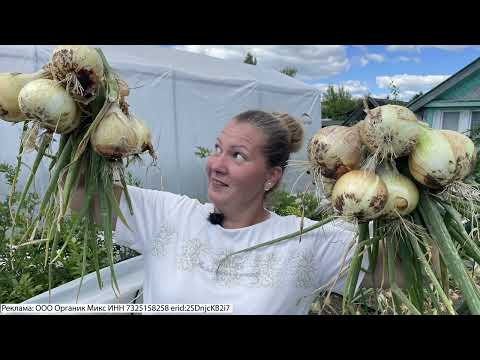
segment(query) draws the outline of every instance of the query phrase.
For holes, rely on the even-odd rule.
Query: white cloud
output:
[[[207,48],[201,45],[187,45],[183,46],[176,46],[177,49],[189,51],[223,59],[231,57],[240,56],[239,51],[235,49],[231,49],[224,47],[209,47]]]
[[[399,88],[406,87],[416,90],[424,90],[427,88],[431,88],[437,85],[441,82],[448,78],[451,75],[418,75],[400,74],[402,75],[386,76],[376,76],[376,82],[379,88],[388,88],[392,80]]]
[[[326,91],[329,85],[333,85],[335,88],[336,86],[332,84],[320,83],[316,83],[311,85],[314,86],[318,88],[322,93]]]
[[[354,96],[362,96],[368,93],[370,91],[369,90],[366,84],[361,82],[357,80],[349,80],[342,83],[342,84],[346,90],[347,90]]]
[[[388,45],[387,47],[386,45],[386,50],[390,52],[401,51],[418,51],[418,46],[416,45]]]
[[[430,90],[451,76],[449,75],[418,75],[400,74],[402,75],[386,76],[377,76],[376,79],[377,86],[382,89],[390,89],[390,84],[393,82],[398,87],[400,92],[398,98],[402,100],[408,100],[415,94],[421,91],[424,93]]]
[[[357,63],[359,62],[362,67],[364,67],[370,63],[371,61],[379,63],[381,63],[385,61],[385,56],[381,54],[376,53],[372,53],[364,52],[366,53],[361,56],[352,58],[352,62]]]
[[[337,75],[346,71],[350,68],[350,63],[346,51],[346,47],[342,45],[179,45],[174,47],[183,50],[203,54],[223,59],[237,61],[243,61],[248,51],[257,58],[258,66],[279,70],[287,66],[294,67],[298,70],[297,79],[305,81],[324,78]]]
[[[365,57],[370,60],[373,61],[380,63],[384,62],[385,61],[385,57],[383,55],[375,53],[368,53],[370,54],[366,54]]]
[[[473,46],[467,45],[388,45],[387,47],[386,45],[386,50],[390,52],[403,51],[415,51],[420,52],[422,48],[435,48],[448,51],[458,51]]]
[[[414,62],[419,63],[421,62],[420,58],[416,57],[412,57],[400,56],[396,58],[395,57],[394,62]]]
[[[445,50],[449,51],[453,51],[462,50],[472,46],[466,45],[435,45],[431,46],[421,46],[424,47],[430,47]]]
[[[407,90],[402,92],[401,93],[401,94],[404,100],[410,100],[414,95],[418,93],[419,92],[411,90]]]
[[[357,80],[347,80],[338,84],[334,84],[318,83],[312,85],[316,87],[322,92],[325,92],[329,85],[333,85],[336,90],[341,86],[346,90],[350,92],[353,97],[362,97],[369,93],[368,85]]]

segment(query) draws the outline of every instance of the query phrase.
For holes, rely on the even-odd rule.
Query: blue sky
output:
[[[231,61],[243,61],[247,50],[257,56],[258,66],[280,70],[286,66],[292,66],[298,69],[297,79],[317,87],[323,91],[328,85],[343,86],[347,89],[356,97],[370,94],[377,97],[387,97],[390,93],[389,84],[393,81],[400,91],[399,99],[407,100],[420,91],[426,92],[479,57],[480,57],[480,46],[444,45],[331,45],[179,45],[175,48],[185,51],[190,51],[220,58]]]

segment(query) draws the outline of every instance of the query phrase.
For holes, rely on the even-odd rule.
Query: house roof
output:
[[[348,115],[347,119],[343,122],[342,126],[348,126],[353,124],[359,117],[364,118],[364,107],[362,103]],[[401,101],[397,101],[389,99],[384,99],[378,98],[368,97],[368,104],[369,108],[373,108],[393,103],[401,105],[406,105],[406,103]]]
[[[426,93],[418,97],[407,104],[407,107],[414,112],[421,108],[425,105],[430,102],[443,93],[457,84],[464,79],[469,76],[476,71],[480,69],[480,57],[479,57],[471,63],[466,66]]]

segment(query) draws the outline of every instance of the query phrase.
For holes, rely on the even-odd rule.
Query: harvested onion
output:
[[[79,126],[80,122],[80,112],[77,107],[75,102],[62,86],[58,84],[53,80],[45,79],[39,79],[30,82],[21,89],[18,98],[19,107],[26,118],[39,121],[41,127],[45,128],[60,134],[69,133]]]
[[[472,140],[463,134],[459,132],[448,130],[441,130],[442,134],[446,136],[454,152],[456,159],[456,167],[454,180],[463,180],[467,176],[474,170],[476,162],[476,151],[475,146]]]
[[[91,136],[91,143],[95,151],[103,157],[114,159],[119,159],[134,154],[138,153],[138,146],[139,140],[134,126],[128,117],[128,116],[123,113],[118,104],[114,104],[110,110],[105,115],[94,131]]]
[[[461,180],[471,172],[475,163],[476,157],[474,146],[471,140],[459,133],[453,131],[434,129],[423,129],[418,139],[417,145],[409,157],[409,168],[410,172],[415,179],[422,184],[430,188],[439,189],[457,180]]]
[[[381,216],[387,219],[394,219],[400,216],[408,215],[410,213],[416,208],[419,200],[419,193],[415,183],[405,176],[397,172],[386,164],[377,170],[377,173],[385,184],[388,191],[388,199]]]
[[[0,74],[0,118],[6,121],[17,123],[15,122],[25,121],[25,116],[20,110],[18,102],[18,97],[21,89],[28,83],[34,80],[43,78],[46,74],[42,71],[40,71],[32,74],[16,73],[4,73]]]
[[[357,127],[331,126],[320,129],[310,140],[307,149],[308,158],[311,165],[314,169],[319,169],[322,175],[328,178],[334,179],[338,179],[344,174],[352,170],[359,168],[362,160],[361,151],[361,143]]]
[[[380,216],[388,200],[388,191],[386,186],[379,176],[372,172],[361,170],[353,170],[342,176],[336,183],[333,189],[332,196],[332,204],[336,211],[347,218],[356,218],[362,222],[371,220]]]
[[[53,78],[62,83],[74,98],[78,101],[86,104],[95,99],[101,82],[104,76],[104,69],[101,57],[95,49],[84,45],[62,45],[55,48],[52,54],[50,61],[44,68],[51,73]]]
[[[417,118],[413,112],[405,107],[394,105],[385,105],[370,110],[366,109],[367,115],[363,124],[359,127],[362,140],[372,154],[376,155],[380,163],[385,158],[396,158],[408,155],[414,148],[420,129]]]

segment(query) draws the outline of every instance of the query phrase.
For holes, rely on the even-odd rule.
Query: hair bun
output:
[[[282,125],[288,130],[289,134],[289,152],[295,152],[299,151],[302,147],[304,138],[304,129],[302,123],[297,119],[293,117],[286,113],[273,112],[272,114],[275,118],[279,120]]]

